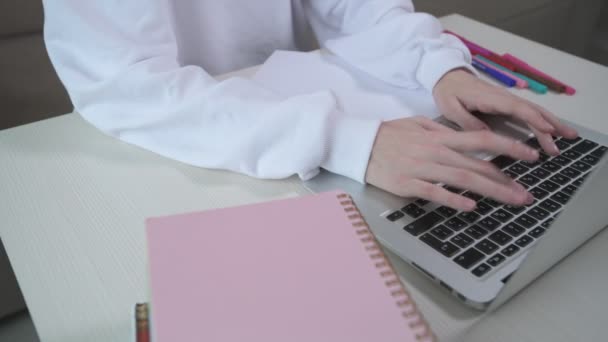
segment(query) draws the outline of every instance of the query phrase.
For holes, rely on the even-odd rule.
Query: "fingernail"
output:
[[[467,211],[472,211],[476,209],[477,206],[475,201],[471,200],[466,200],[468,201],[463,202],[463,210],[469,212]]]
[[[528,204],[528,205],[533,203],[534,202],[534,198],[532,194],[528,193],[527,194],[526,204]]]
[[[556,153],[559,154],[560,152],[560,150],[558,148],[555,144],[556,143],[552,143],[551,148],[555,154]]]
[[[539,152],[537,150],[533,149],[529,148],[531,149],[528,149],[528,153],[532,158],[537,159],[539,158]]]

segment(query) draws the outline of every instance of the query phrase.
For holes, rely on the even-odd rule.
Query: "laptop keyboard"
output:
[[[540,151],[540,159],[534,162],[518,161],[506,156],[495,157],[491,162],[526,188],[536,200],[528,206],[517,207],[500,203],[490,198],[485,198],[475,193],[447,186],[446,189],[477,201],[477,209],[472,212],[461,212],[448,207],[442,206],[430,211],[426,208],[430,201],[419,199],[387,215],[387,219],[394,222],[406,216],[417,219],[403,228],[407,232],[417,237],[435,250],[470,272],[477,277],[481,277],[527,249],[550,228],[551,224],[559,214],[562,208],[571,198],[608,149],[592,141],[580,137],[575,139],[559,138],[555,142],[561,152],[559,156],[551,157],[543,152],[536,138],[529,139],[526,144]]]

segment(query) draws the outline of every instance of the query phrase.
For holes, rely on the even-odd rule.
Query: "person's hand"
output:
[[[442,183],[462,189],[466,189],[502,202],[519,206],[531,203],[534,199],[522,186],[504,174],[490,162],[467,156],[462,153],[480,151],[508,155],[517,159],[532,161],[539,157],[538,151],[520,142],[496,134],[488,130],[469,132],[458,132],[424,117],[415,117],[383,122],[378,131],[366,172],[366,182],[402,197],[419,197],[457,209],[468,211],[474,210],[476,205],[475,201],[447,190],[433,183]]]
[[[456,123],[465,130],[472,130],[489,129],[485,124],[470,113],[477,111],[485,113],[511,116],[527,124],[538,140],[543,149],[550,155],[556,155],[560,153],[553,141],[552,135],[573,138],[577,137],[577,131],[563,124],[555,115],[538,105],[514,95],[505,89],[488,83],[476,77],[467,71],[460,69],[456,69],[445,74],[436,85],[433,90],[434,99],[441,113],[450,120]]]

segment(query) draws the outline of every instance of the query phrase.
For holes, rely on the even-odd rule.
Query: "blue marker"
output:
[[[483,64],[473,59],[472,64],[472,65],[481,71],[487,74],[498,81],[502,83],[508,87],[512,87],[516,85],[516,80],[494,69],[490,68]]]

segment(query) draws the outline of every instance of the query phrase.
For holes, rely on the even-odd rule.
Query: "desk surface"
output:
[[[0,216],[3,220],[0,232],[34,322],[42,341],[130,341],[133,303],[147,300],[147,265],[143,222],[146,217],[188,211],[230,206],[307,193],[296,178],[277,181],[265,181],[225,172],[196,168],[168,160],[103,135],[76,115],[71,114],[0,132]],[[442,341],[543,341],[602,340],[608,299],[605,288],[608,283],[608,250],[602,247],[608,243],[608,233],[604,231],[542,277],[496,312],[488,315],[464,307],[397,258],[391,256],[401,276]],[[527,91],[517,91],[523,96],[549,108],[561,117],[608,134],[608,119],[604,116],[608,75],[607,68],[543,46],[457,15],[441,18],[445,26],[499,52],[512,52],[576,87],[579,92],[573,97],[552,94],[539,96]],[[246,76],[251,73],[249,69],[238,73]]]

